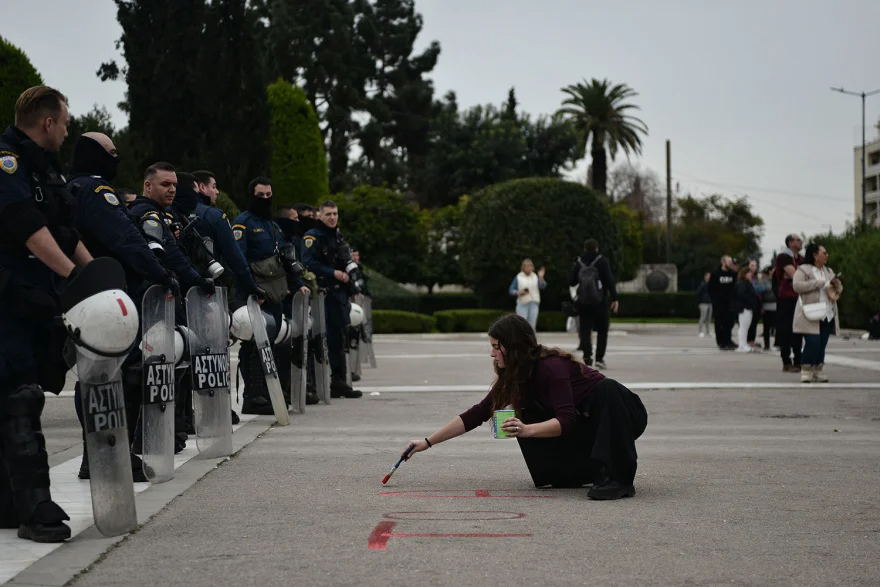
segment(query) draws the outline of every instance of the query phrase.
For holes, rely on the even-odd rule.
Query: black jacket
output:
[[[608,261],[606,257],[603,256],[596,262],[595,266],[599,274],[599,279],[607,301],[610,297],[611,302],[617,301],[618,295],[616,288],[616,283]],[[579,283],[578,276],[580,268],[580,264],[576,260],[571,269],[569,279],[569,286],[577,286]],[[592,262],[602,253],[593,252],[580,255],[580,261],[588,266]]]
[[[709,294],[708,282],[702,281],[696,290],[695,295],[698,299],[698,303],[703,304],[711,304],[712,300]]]
[[[751,281],[742,280],[738,280],[735,285],[736,301],[736,309],[737,313],[747,310],[756,311],[758,308],[758,299],[756,291]]]

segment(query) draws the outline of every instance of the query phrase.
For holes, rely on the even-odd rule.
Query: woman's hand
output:
[[[401,452],[400,457],[404,457],[405,456],[410,445],[414,445],[415,447],[409,454],[409,456],[404,459],[408,461],[415,453],[421,452],[428,449],[429,447],[426,441],[424,439],[420,440],[412,440],[408,443],[406,448]]]
[[[518,418],[514,417],[513,418],[509,418],[502,423],[502,429],[509,437],[524,438],[528,438],[530,435],[530,426],[523,424]]]
[[[537,272],[538,277],[542,280],[544,279],[546,269],[543,267],[541,267]]]

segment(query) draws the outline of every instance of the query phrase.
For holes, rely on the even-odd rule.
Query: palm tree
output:
[[[608,168],[606,146],[613,162],[620,148],[629,157],[631,153],[641,154],[642,146],[640,134],[647,136],[649,128],[638,118],[630,115],[626,112],[640,107],[624,101],[639,94],[625,84],[612,85],[608,80],[593,79],[589,84],[585,81],[561,89],[568,97],[562,102],[563,107],[557,112],[567,117],[590,147],[592,161],[591,172],[588,172],[587,183],[594,189],[602,193],[606,192],[607,174]]]

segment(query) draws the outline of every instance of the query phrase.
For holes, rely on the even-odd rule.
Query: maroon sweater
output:
[[[571,433],[574,429],[578,414],[576,406],[582,402],[606,376],[582,364],[577,364],[565,358],[557,357],[549,357],[539,361],[529,381],[529,387],[526,393],[526,401],[536,403],[559,421],[564,435]],[[466,430],[470,431],[490,419],[492,415],[492,398],[490,393],[479,403],[460,415]]]

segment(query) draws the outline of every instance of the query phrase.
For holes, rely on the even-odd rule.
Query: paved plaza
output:
[[[539,490],[534,488],[515,441],[493,440],[489,425],[435,447],[402,465],[385,487],[380,482],[410,438],[423,438],[483,397],[493,377],[486,335],[377,335],[378,369],[364,368],[363,398],[310,407],[287,427],[273,427],[271,417],[245,417],[233,434],[237,452],[230,460],[196,460],[195,441],[178,457],[176,478],[162,485],[137,484],[138,514],[144,525],[128,537],[107,540],[92,525],[88,482],[76,479],[82,451],[71,392],[48,398],[44,420],[55,496],[71,516],[75,536],[65,545],[40,545],[16,539],[14,531],[0,530],[0,584],[101,586],[328,585],[515,585],[878,585],[880,572],[880,342],[833,338],[828,348],[826,385],[801,385],[797,374],[783,373],[777,353],[745,354],[717,351],[712,340],[695,336],[696,327],[619,325],[610,337],[606,373],[639,393],[649,413],[648,428],[637,444],[640,457],[635,498],[609,502],[588,501],[585,489]],[[577,344],[574,334],[541,334],[541,342],[572,350]]]

